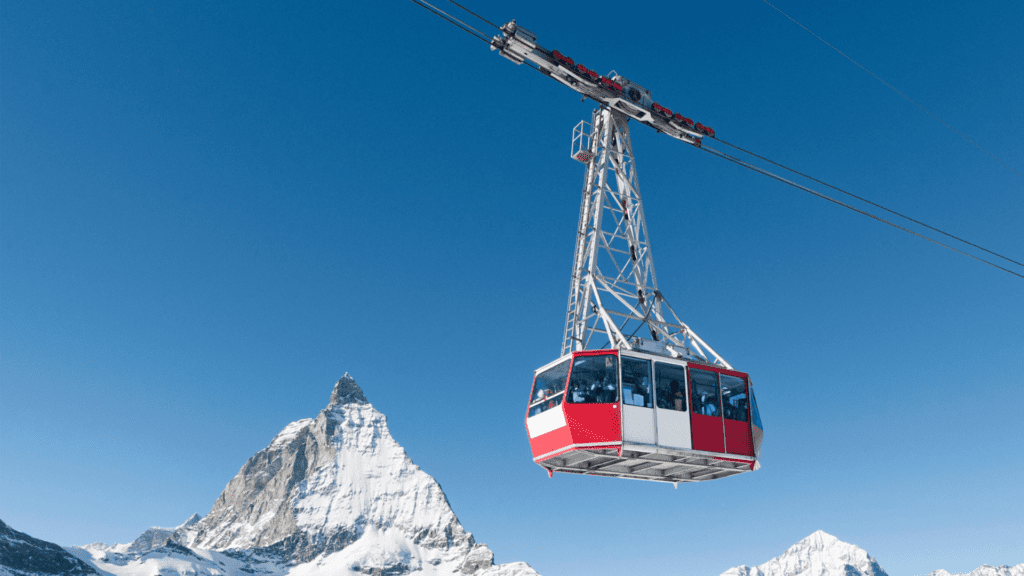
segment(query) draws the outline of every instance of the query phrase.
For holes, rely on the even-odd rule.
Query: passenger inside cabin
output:
[[[725,418],[731,420],[745,422],[747,421],[747,406],[746,383],[744,379],[732,376],[721,375],[722,394],[724,402],[723,406]]]
[[[578,386],[571,388],[572,392],[572,402],[577,403],[586,403],[593,402],[592,395],[592,385],[588,386]]]
[[[709,416],[720,417],[722,412],[720,405],[720,396],[717,373],[696,369],[690,369],[690,382],[692,398],[692,409],[695,414]]]
[[[717,416],[719,415],[717,406],[713,399],[709,398],[707,394],[701,395],[702,410],[702,414],[710,416]]]
[[[572,391],[573,403],[595,403],[604,402],[605,378],[594,380],[588,384],[575,387]]]
[[[678,411],[684,410],[685,393],[677,380],[672,380],[670,383],[670,391],[673,402],[673,408]]]
[[[595,395],[594,393],[596,403],[609,403],[614,401],[616,394],[615,385],[607,375],[596,385]]]
[[[622,374],[623,404],[646,408],[653,408],[650,375],[650,361],[624,357],[622,361]]]
[[[687,407],[685,379],[685,368],[659,362],[655,366],[655,395],[657,408],[679,411],[686,411]]]
[[[744,397],[737,402],[736,413],[735,412],[736,417],[735,419],[739,421],[747,421],[747,416],[748,410],[747,405],[747,401]]]
[[[531,400],[531,404],[527,414],[529,418],[561,404],[562,400],[562,394],[569,371],[570,362],[567,360],[559,364],[536,374]]]
[[[569,379],[567,401],[571,403],[610,403],[618,401],[617,357],[609,355],[579,357],[574,360],[572,373]]]

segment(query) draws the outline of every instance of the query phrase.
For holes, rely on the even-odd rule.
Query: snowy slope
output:
[[[493,554],[461,526],[438,483],[414,464],[388,431],[385,416],[370,405],[354,380],[347,373],[334,387],[329,405],[314,418],[294,421],[277,434],[268,447],[251,457],[227,486],[205,518],[194,517],[175,529],[151,528],[130,545],[91,545],[69,550],[110,576],[301,576],[361,574],[398,576],[408,574],[458,574],[482,576],[536,576],[524,562],[493,566]]]
[[[459,522],[437,482],[413,463],[389,432],[385,416],[370,405],[353,379],[346,374],[334,387],[328,406],[314,418],[292,422],[273,438],[269,446],[251,457],[228,484],[205,518],[195,515],[176,528],[149,528],[131,544],[95,544],[65,549],[14,531],[0,521],[0,576],[179,576],[403,576],[408,575],[539,576],[523,562],[494,565],[492,551],[472,538]],[[888,576],[866,551],[818,530],[780,556],[756,567],[742,566],[728,570],[721,576]],[[966,575],[952,575],[942,569],[927,576],[1024,576],[1023,564],[1014,567],[985,565]]]
[[[819,530],[797,543],[780,556],[756,567],[740,566],[727,571],[720,576],[887,576],[878,563],[862,549]],[[967,574],[952,574],[944,570],[939,570],[932,572],[926,576],[1024,576],[1024,563],[1013,567],[1005,566],[995,567],[984,565]]]
[[[942,569],[929,573],[928,576],[1024,576],[1024,563],[1011,567],[1006,565],[995,567],[985,564],[969,573],[961,574],[954,574]]]
[[[356,383],[348,375],[337,383],[330,404],[314,419],[299,420],[285,427],[267,448],[253,456],[229,484],[208,515],[189,529],[187,543],[204,549],[252,548],[276,545],[297,560],[307,560],[326,552],[336,551],[358,540],[366,527],[400,532],[425,548],[472,548],[471,536],[461,527],[438,483],[410,460],[401,446],[390,436],[384,415],[368,404]]]
[[[17,531],[0,521],[0,576],[23,576],[46,575],[75,576],[95,576],[96,571],[86,563],[73,556],[58,545],[37,539]]]
[[[819,530],[797,543],[780,556],[756,567],[740,566],[727,571],[721,576],[887,576],[875,559],[869,556],[866,551],[854,545],[843,542],[831,535]]]

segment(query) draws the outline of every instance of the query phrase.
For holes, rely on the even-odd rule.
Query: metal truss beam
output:
[[[586,162],[587,168],[579,219],[569,297],[561,353],[601,348],[624,349],[641,349],[679,358],[689,358],[730,368],[729,364],[679,319],[658,288],[632,150],[627,116],[617,110],[603,107],[594,111],[591,125],[581,121],[574,133],[572,157]]]

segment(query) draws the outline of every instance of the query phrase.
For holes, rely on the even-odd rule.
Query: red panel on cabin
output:
[[[567,447],[572,444],[572,437],[567,426],[562,427],[531,439],[530,438],[531,451],[535,458]]]
[[[694,450],[698,450],[721,453],[725,453],[725,444],[722,425],[723,419],[719,416],[708,416],[691,412],[691,426],[693,445]]]
[[[754,456],[750,425],[748,422],[725,419],[726,448],[727,453],[748,456]]]
[[[577,404],[565,403],[563,406],[568,427],[571,431],[572,441],[576,444],[602,442],[621,442],[621,417],[618,403],[612,404]]]

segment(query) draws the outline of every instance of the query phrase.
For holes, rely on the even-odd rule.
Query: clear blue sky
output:
[[[411,2],[65,2],[6,0],[0,16],[0,516],[17,529],[60,544],[130,541],[150,525],[172,526],[209,509],[227,481],[288,422],[318,413],[341,374],[351,372],[417,464],[440,481],[461,521],[503,561],[526,560],[544,575],[717,574],[734,565],[762,563],[819,528],[869,550],[893,576],[1024,561],[1022,402],[1024,378],[1024,281],[634,126],[633,141],[660,287],[682,318],[756,384],[766,432],[762,471],[727,480],[684,486],[547,475],[532,463],[522,420],[533,370],[558,355],[583,168],[568,158],[571,128],[593,108],[542,75],[512,64]],[[659,102],[713,126],[721,137],[1017,259],[1024,259],[1024,181],[762,3],[474,2],[470,5],[497,23],[516,18],[542,41],[603,73],[613,69],[649,88]],[[1011,165],[1024,173],[1024,3],[813,2],[780,0],[777,5]]]

